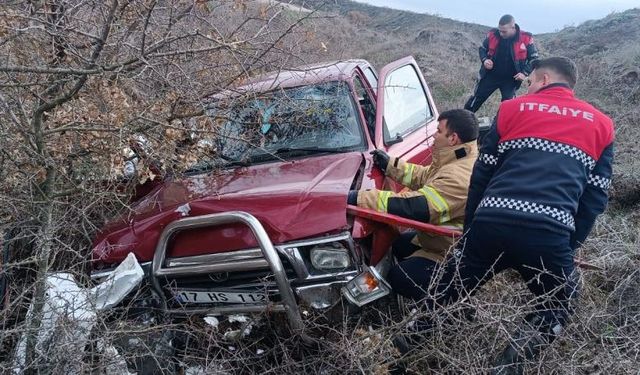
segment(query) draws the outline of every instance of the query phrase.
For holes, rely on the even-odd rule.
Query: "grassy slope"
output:
[[[426,14],[420,14],[366,5],[349,1],[328,2],[324,1],[303,1],[307,7],[321,6],[323,15],[330,15],[330,20],[315,22],[323,26],[316,29],[319,38],[326,42],[328,49],[325,55],[326,59],[355,57],[367,59],[379,68],[392,61],[408,55],[413,55],[420,66],[433,92],[438,98],[439,109],[445,109],[462,106],[466,98],[471,94],[478,69],[477,47],[486,33],[487,27],[443,18]]]
[[[574,322],[564,337],[546,354],[545,363],[537,369],[542,372],[579,373],[595,373],[602,370],[618,373],[637,372],[640,336],[640,299],[637,295],[640,279],[637,270],[640,265],[640,213],[640,164],[638,158],[640,131],[640,9],[612,14],[601,20],[593,21],[555,33],[535,36],[542,56],[563,55],[573,58],[578,64],[581,72],[581,80],[576,90],[578,96],[592,103],[614,119],[617,129],[617,150],[611,203],[607,213],[599,219],[588,242],[581,251],[580,256],[604,268],[602,272],[584,272],[583,295]],[[338,52],[335,57],[364,57],[378,66],[408,54],[414,55],[418,61],[441,109],[460,107],[472,90],[478,65],[477,48],[488,28],[437,17],[381,8],[339,0],[329,11],[339,17],[332,23],[347,28],[335,27],[324,31],[323,37],[330,41],[329,54]],[[478,329],[486,329],[492,339],[479,337],[454,343],[436,340],[425,348],[425,355],[440,362],[445,358],[444,371],[456,371],[461,364],[485,367],[504,336],[496,326],[495,317],[509,313],[508,322],[518,321],[509,306],[512,299],[522,299],[522,286],[504,284],[513,276],[507,275],[489,284],[482,296],[494,306],[478,305],[481,316]],[[441,344],[466,348],[472,351],[479,347],[493,348],[479,356],[472,353],[463,354],[449,349],[436,355],[432,351]],[[499,103],[497,93],[481,110],[480,115],[493,115]],[[332,49],[331,41],[338,41],[339,51]],[[467,328],[461,328],[461,332],[475,333]],[[425,366],[424,359],[415,365]]]
[[[321,14],[330,15],[330,19],[317,21],[318,38],[326,43],[328,51],[313,57],[327,59],[360,57],[368,60],[378,67],[406,55],[413,55],[420,65],[441,110],[461,106],[472,91],[479,66],[477,49],[487,30],[486,26],[471,24],[429,15],[377,7],[349,1],[328,2],[307,0],[303,3],[308,7],[323,5]],[[577,95],[593,104],[614,119],[617,129],[617,152],[616,173],[622,177],[613,192],[614,197],[619,199],[622,206],[634,205],[640,198],[633,185],[639,184],[640,166],[636,157],[640,133],[635,125],[640,122],[640,112],[636,109],[640,97],[640,8],[614,14],[600,20],[589,21],[577,27],[567,28],[557,33],[536,35],[536,43],[543,56],[562,55],[574,58],[580,69],[580,81],[576,89]],[[496,93],[479,112],[479,116],[493,116],[499,104],[499,93]]]

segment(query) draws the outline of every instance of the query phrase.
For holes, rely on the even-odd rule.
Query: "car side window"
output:
[[[383,134],[385,143],[411,132],[419,127],[424,125],[433,115],[428,103],[427,96],[423,88],[418,74],[412,64],[401,67],[387,75],[384,84],[384,128]]]
[[[369,67],[364,70],[364,74],[366,78],[374,92],[375,93],[377,93],[378,80],[376,75],[373,70]]]
[[[371,139],[375,139],[375,105],[373,100],[368,91],[366,90],[361,77],[357,74],[354,78],[354,85],[356,93],[358,98],[358,102],[361,108],[364,115],[368,131],[370,135]]]

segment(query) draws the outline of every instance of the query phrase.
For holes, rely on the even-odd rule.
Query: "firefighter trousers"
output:
[[[408,231],[400,235],[394,242],[392,246],[392,251],[398,262],[389,271],[387,278],[390,285],[395,292],[403,296],[417,301],[426,297],[435,270],[438,263],[432,260],[419,256],[409,257],[416,251],[420,249],[420,246],[413,244],[412,240],[416,235],[416,231]]]
[[[516,225],[473,221],[453,255],[449,257],[444,267],[443,274],[436,287],[435,299],[427,299],[427,307],[433,310],[436,306],[449,304],[468,295],[472,295],[485,283],[498,273],[509,268],[516,270],[535,297],[532,303],[532,311],[524,318],[529,326],[548,336],[546,341],[551,342],[564,326],[571,312],[571,301],[577,294],[576,271],[574,267],[573,251],[570,245],[570,233],[553,231],[539,228],[528,228]]]

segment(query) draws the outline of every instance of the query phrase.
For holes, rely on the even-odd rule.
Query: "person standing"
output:
[[[527,95],[502,103],[492,127],[485,139],[472,173],[465,215],[464,235],[455,254],[444,267],[443,276],[427,306],[433,310],[438,306],[448,304],[473,293],[496,274],[508,268],[515,269],[536,297],[534,310],[525,318],[525,323],[496,361],[495,374],[522,374],[524,360],[532,359],[561,332],[571,313],[570,302],[577,294],[574,270],[574,254],[588,236],[597,216],[605,211],[612,173],[614,129],[612,120],[588,103],[576,98],[573,91],[577,78],[577,68],[569,58],[551,57],[534,61]]]
[[[500,89],[502,101],[514,98],[516,92],[531,71],[531,62],[539,57],[531,34],[520,29],[513,16],[507,14],[500,18],[498,28],[490,30],[478,51],[482,65],[480,69],[480,80],[476,86],[474,94],[467,101],[464,108],[475,113],[496,89]]]

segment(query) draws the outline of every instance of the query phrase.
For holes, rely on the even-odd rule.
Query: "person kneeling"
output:
[[[442,112],[438,118],[438,126],[433,145],[432,163],[426,166],[416,165],[388,155],[382,150],[372,151],[374,163],[384,171],[385,175],[408,188],[399,193],[374,189],[350,191],[347,203],[362,207],[454,229],[462,229],[468,190],[471,173],[478,154],[476,140],[478,136],[478,121],[472,112],[461,108]],[[443,261],[446,254],[453,243],[453,238],[421,232],[409,231],[402,234],[393,244],[392,250],[399,263],[389,271],[388,281],[394,291],[403,296],[417,300],[421,299],[426,295],[434,269]]]

